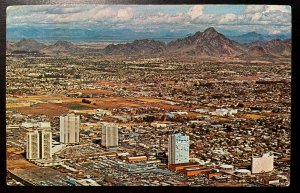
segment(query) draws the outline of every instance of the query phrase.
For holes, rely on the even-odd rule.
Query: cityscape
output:
[[[6,71],[6,157],[7,173],[6,180],[8,186],[180,186],[203,187],[286,187],[290,185],[291,121],[291,12],[290,6],[254,5],[220,5],[217,12],[212,5],[70,5],[64,6],[52,5],[8,6],[7,13]]]

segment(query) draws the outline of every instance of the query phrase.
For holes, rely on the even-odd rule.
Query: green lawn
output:
[[[73,106],[69,106],[68,108],[74,110],[79,110],[90,109],[90,107],[83,105],[71,105]]]

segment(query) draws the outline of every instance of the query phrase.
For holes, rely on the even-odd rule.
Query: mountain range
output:
[[[244,43],[249,43],[257,41],[269,41],[273,39],[286,39],[290,36],[282,34],[267,35],[263,35],[253,31],[241,35],[235,36],[226,36],[230,39],[238,42],[243,44]]]
[[[102,55],[137,56],[144,56],[153,55],[157,56],[186,57],[218,57],[222,56],[237,57],[290,57],[291,53],[291,39],[274,39],[267,41],[257,41],[249,43],[244,43],[242,44],[229,38],[218,32],[211,26],[202,32],[196,32],[195,34],[166,43],[161,41],[147,39],[135,40],[133,42],[120,44],[113,44],[107,45],[104,49],[86,48],[81,48],[70,42],[66,41],[58,41],[54,44],[48,45],[39,42],[33,39],[23,39],[15,43],[7,42],[7,52],[15,53],[26,52],[36,52],[44,54],[59,54],[63,53],[68,54],[92,54]],[[251,33],[250,36],[255,36],[255,33]]]

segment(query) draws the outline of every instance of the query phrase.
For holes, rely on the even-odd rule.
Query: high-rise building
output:
[[[51,128],[51,123],[49,122],[38,122],[38,127],[44,130],[49,130],[50,132]]]
[[[106,123],[102,123],[102,132],[101,145],[105,147],[114,147],[118,146],[118,128],[117,126]]]
[[[61,142],[65,144],[74,144],[79,143],[79,135],[80,119],[79,115],[74,115],[76,114],[72,113],[64,116],[60,116],[60,142]]]
[[[269,172],[273,170],[274,168],[274,156],[270,153],[266,153],[265,155],[264,153],[262,157],[253,156],[252,159],[251,169],[253,174],[260,173]]]
[[[26,140],[27,140],[26,151],[26,158],[30,160],[43,159],[51,159],[52,157],[52,135],[51,131],[45,130],[40,128],[37,130],[31,131],[27,133]]]
[[[175,134],[173,134],[169,135],[168,154],[168,165],[172,164],[187,163],[189,162],[189,136],[185,136],[179,133]]]

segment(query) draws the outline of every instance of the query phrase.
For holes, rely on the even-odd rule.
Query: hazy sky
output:
[[[286,34],[291,32],[291,9],[289,6],[241,5],[78,5],[52,6],[44,5],[40,6],[34,5],[12,6],[7,8],[7,29],[13,29],[48,28],[46,29],[60,28],[64,29],[77,28],[88,30],[95,30],[100,29],[108,32],[111,30],[118,30],[129,29],[135,32],[161,33],[162,29],[171,33],[183,33],[201,31],[208,27],[215,27],[218,31],[227,33],[236,32],[241,33],[253,31],[265,34]]]

